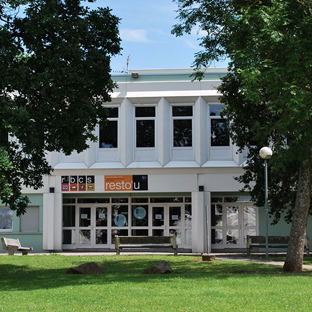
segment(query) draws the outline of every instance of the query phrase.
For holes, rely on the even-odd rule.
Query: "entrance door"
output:
[[[257,235],[257,208],[249,203],[227,203],[225,204],[211,204],[211,232],[212,248],[246,248],[246,235]]]
[[[78,246],[81,248],[86,247],[86,248],[106,246],[108,245],[108,222],[109,212],[108,207],[95,205],[87,205],[79,206],[77,210],[78,216],[77,221],[78,219]]]
[[[181,218],[184,213],[183,208],[180,204],[162,204],[154,205],[152,204],[150,208],[151,210],[151,226],[152,224],[151,231],[152,231],[150,235],[155,236],[167,236],[172,235],[176,236],[177,245],[181,246],[183,241],[182,235],[184,234],[184,220]]]

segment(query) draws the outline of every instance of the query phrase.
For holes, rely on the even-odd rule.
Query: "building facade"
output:
[[[59,153],[49,153],[48,159],[54,169],[51,176],[44,178],[44,187],[40,190],[25,189],[25,194],[29,195],[31,202],[26,214],[18,218],[8,207],[0,206],[0,236],[19,238],[23,245],[31,245],[36,250],[58,251],[63,250],[114,250],[114,235],[135,236],[176,235],[179,250],[187,252],[236,251],[246,249],[245,235],[264,234],[264,210],[253,205],[248,195],[240,193],[241,186],[234,178],[242,174],[245,155],[237,152],[228,135],[228,120],[219,116],[222,109],[216,88],[220,85],[220,78],[226,74],[226,69],[214,68],[207,70],[203,80],[191,82],[191,70],[140,70],[112,77],[118,84],[110,103],[102,103],[108,108],[109,116],[106,125],[98,125],[96,132],[99,142],[90,142],[90,147],[82,153],[73,153],[69,156]],[[281,222],[278,227],[270,228],[270,234],[279,233],[289,234],[289,226]]]

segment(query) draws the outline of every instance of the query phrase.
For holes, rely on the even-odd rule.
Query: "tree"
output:
[[[94,10],[84,7],[79,0],[23,0],[13,0],[9,1],[0,1],[0,116],[0,199],[19,215],[24,213],[29,201],[27,197],[22,195],[22,185],[37,189],[43,186],[42,176],[50,174],[51,168],[46,159],[46,153],[52,151],[61,151],[68,155],[75,150],[79,153],[88,147],[87,142],[97,140],[93,131],[96,125],[106,120],[106,109],[101,105],[110,99],[109,94],[115,85],[110,76],[110,58],[121,51],[118,27],[119,19],[111,13],[109,8],[101,8]]]
[[[312,160],[311,156],[312,136],[311,126],[312,122],[312,108],[311,104],[312,90],[312,55],[310,47],[312,34],[312,2],[308,0],[279,0],[247,1],[235,0],[231,1],[213,0],[176,0],[179,4],[178,18],[182,22],[174,26],[173,33],[179,35],[190,32],[195,25],[208,33],[202,38],[200,44],[205,50],[196,54],[194,65],[198,70],[208,66],[210,61],[224,57],[230,57],[229,74],[222,79],[222,84],[219,89],[222,95],[220,101],[227,105],[223,113],[231,120],[231,137],[241,150],[247,147],[248,151],[246,170],[238,180],[245,184],[244,189],[250,191],[257,205],[263,205],[264,199],[262,162],[259,158],[259,149],[263,146],[270,145],[275,153],[270,162],[270,200],[271,212],[274,216],[274,222],[278,221],[282,212],[286,211],[286,221],[292,220],[288,250],[283,270],[297,272],[302,271],[302,264],[307,221],[310,210],[311,194]],[[196,76],[200,78],[201,72]]]

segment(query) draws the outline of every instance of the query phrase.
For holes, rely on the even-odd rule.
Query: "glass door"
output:
[[[257,208],[249,203],[232,203],[222,204],[217,203],[211,205],[211,242],[213,248],[246,248],[246,235],[257,235]]]
[[[88,207],[84,206],[78,208],[78,236],[78,246],[81,247],[91,247],[91,207]]]
[[[108,227],[109,211],[108,207],[100,207],[96,206],[95,208],[94,206],[95,212],[95,243],[96,247],[100,247],[100,245],[108,245]]]
[[[154,203],[151,207],[151,231],[150,235],[155,236],[168,236],[172,235],[176,236],[176,240],[177,244],[181,247],[187,245],[185,241],[185,221],[183,217],[184,213],[183,205],[175,204],[161,204],[155,205]]]
[[[109,211],[108,207],[104,207],[95,205],[90,205],[86,206],[79,206],[77,210],[78,216],[77,220],[78,220],[78,245],[80,248],[87,247],[103,247],[108,245],[108,227]]]
[[[151,225],[152,223],[151,231],[152,231],[151,235],[154,236],[167,236],[168,234],[168,226],[167,228],[168,223],[167,219],[165,215],[165,205],[152,205],[151,210],[151,214],[152,220]]]

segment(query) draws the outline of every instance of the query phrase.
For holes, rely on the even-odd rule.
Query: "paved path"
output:
[[[215,254],[217,260],[225,260],[242,261],[267,264],[282,266],[284,265],[284,261],[279,261],[263,259],[258,259],[245,257],[241,256],[226,254]],[[312,265],[303,265],[303,268],[306,269],[312,270]]]
[[[282,266],[284,265],[284,261],[276,261],[263,259],[259,259],[246,257],[242,254],[220,253],[214,253],[214,254],[218,260],[225,260],[242,261],[259,263],[275,265]],[[115,251],[101,252],[91,252],[85,251],[81,252],[75,251],[63,251],[61,252],[55,252],[55,253],[68,256],[90,256],[111,255],[115,255]],[[31,251],[28,255],[42,255],[40,254],[48,255],[51,253],[47,252],[35,252]],[[179,255],[186,255],[201,256],[201,253],[179,253]],[[168,253],[150,252],[147,254],[156,255],[162,255],[160,254],[168,255],[172,255]],[[312,265],[303,265],[303,268],[307,269],[312,270]],[[127,252],[126,255],[131,255],[140,254],[139,252]],[[7,252],[0,251],[0,255],[7,255]],[[23,255],[19,252],[16,252],[15,255]]]

